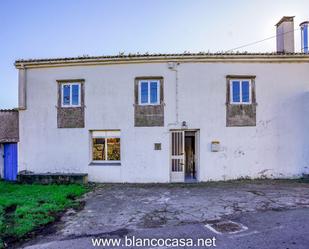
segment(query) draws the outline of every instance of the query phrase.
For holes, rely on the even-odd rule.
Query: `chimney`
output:
[[[308,31],[309,21],[305,21],[300,24],[301,34],[301,52],[304,53],[309,53],[308,48],[308,40],[309,36]]]
[[[294,16],[285,16],[281,18],[281,20],[276,24],[276,28],[277,48],[277,52],[280,53],[294,53]]]

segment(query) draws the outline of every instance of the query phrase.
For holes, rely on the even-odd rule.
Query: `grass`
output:
[[[57,214],[62,211],[70,207],[73,207],[79,204],[73,200],[87,191],[85,187],[81,185],[34,185],[10,183],[0,181],[0,248],[4,246],[4,242],[8,240],[17,240],[23,237],[32,231],[54,221]]]

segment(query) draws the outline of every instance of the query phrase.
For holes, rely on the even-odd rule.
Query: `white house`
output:
[[[305,53],[294,53],[293,17],[284,17],[277,25],[277,43],[278,51],[274,53],[218,53],[131,55],[23,60],[17,60],[15,64],[19,72],[19,103],[20,141],[18,147],[18,171],[26,170],[38,173],[56,172],[69,173],[88,173],[89,180],[99,182],[168,182],[201,181],[267,177],[274,178],[289,178],[300,177],[309,168],[309,55]]]

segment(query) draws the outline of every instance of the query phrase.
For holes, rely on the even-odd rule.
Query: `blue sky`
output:
[[[186,51],[196,52],[203,51],[217,52],[224,51],[258,40],[275,35],[275,23],[284,15],[295,15],[295,29],[303,20],[309,20],[309,0],[249,0],[170,0],[0,0],[0,108],[12,108],[17,106],[17,71],[12,64],[16,59],[61,57],[87,55],[112,55],[120,52],[179,53]],[[257,45],[241,49],[241,51],[251,51],[259,52],[275,50],[275,38]],[[300,31],[295,31],[296,50],[300,50]]]

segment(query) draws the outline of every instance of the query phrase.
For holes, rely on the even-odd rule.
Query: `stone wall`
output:
[[[17,110],[0,110],[0,143],[5,143],[18,142],[19,140],[19,114]]]

